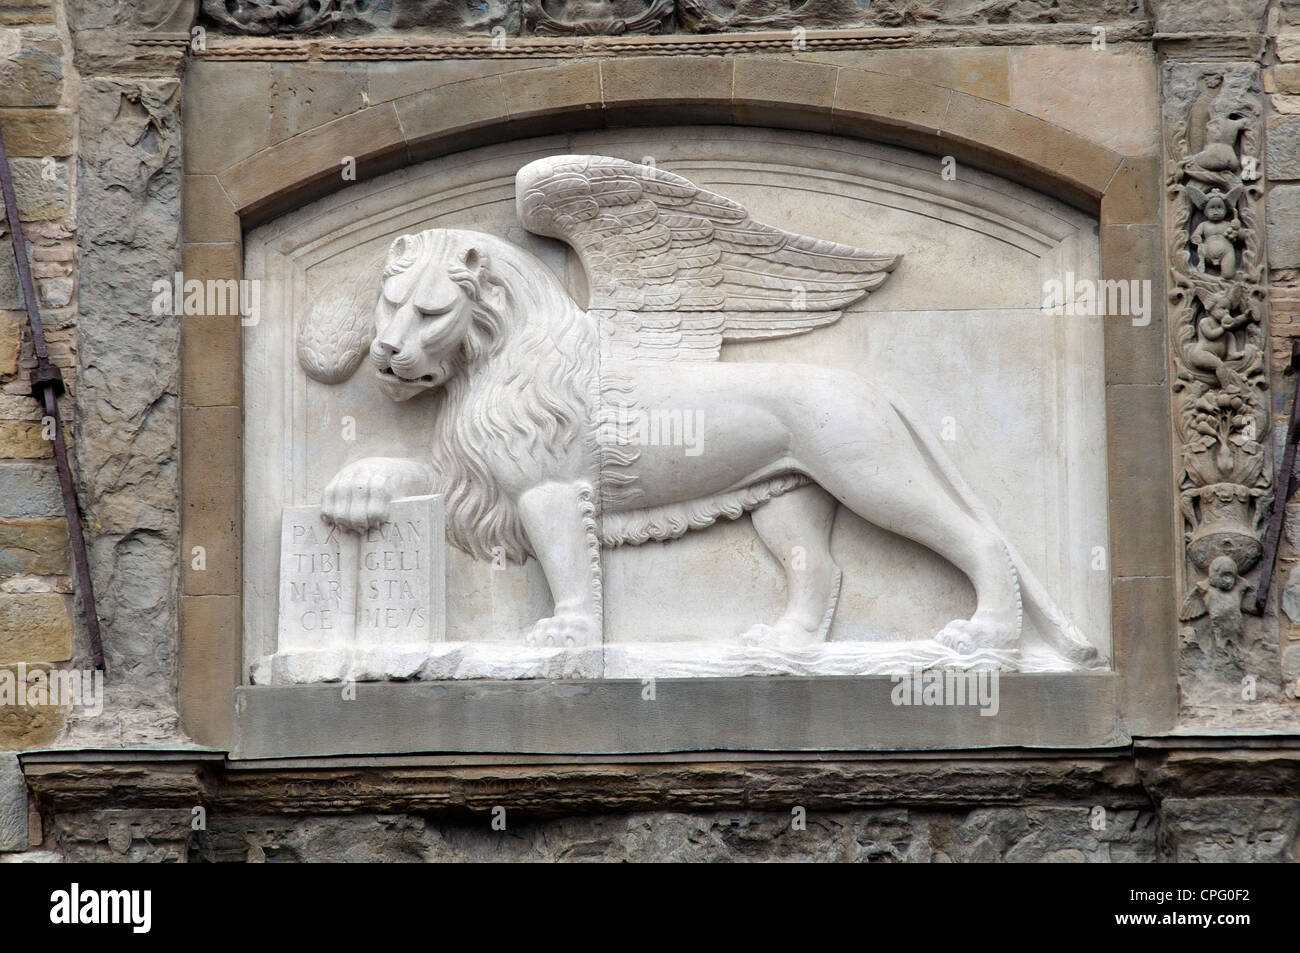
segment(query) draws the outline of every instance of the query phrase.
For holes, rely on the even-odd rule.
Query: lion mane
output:
[[[514,505],[492,473],[500,461],[515,461],[540,473],[577,440],[593,440],[592,424],[598,375],[598,339],[589,314],[580,309],[543,263],[524,250],[487,234],[436,228],[396,239],[383,273],[384,280],[413,268],[446,268],[448,277],[460,286],[472,305],[472,321],[451,359],[453,370],[437,399],[431,458],[444,496],[448,540],[475,558],[492,559],[501,555],[522,563],[532,552]],[[502,307],[493,307],[484,293],[490,285],[499,290]],[[472,249],[479,257],[477,273],[462,264]]]

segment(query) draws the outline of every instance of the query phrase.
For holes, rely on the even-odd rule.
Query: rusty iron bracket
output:
[[[57,397],[66,390],[60,369],[50,361],[22,232],[10,164],[0,135],[0,186],[13,247],[16,268],[32,333],[36,364],[31,374],[32,396],[41,403],[46,418],[51,421],[54,437],[54,454],[73,557],[76,578],[85,611],[91,652],[95,669],[105,670],[102,642],[79,505],[68,460],[63,424],[59,416]]]
[[[1275,571],[1286,506],[1297,486],[1295,469],[1297,450],[1300,445],[1300,339],[1292,341],[1291,361],[1288,370],[1297,376],[1295,392],[1293,398],[1282,464],[1275,485],[1275,494],[1261,561],[1262,566],[1253,614],[1259,615],[1264,612]]]

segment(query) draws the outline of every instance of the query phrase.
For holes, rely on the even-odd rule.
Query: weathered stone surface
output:
[[[0,704],[0,751],[30,749],[50,745],[57,739],[64,725],[64,712],[59,708],[47,706],[31,706],[24,704]],[[20,673],[29,677],[35,668],[29,665],[25,670],[10,664],[0,666],[0,678],[4,678],[15,684]]]
[[[114,672],[113,717],[79,720],[78,726],[89,738],[102,731],[140,743],[176,734],[173,688],[177,618],[179,317],[152,313],[152,282],[176,272],[179,259],[181,185],[179,86],[175,81],[83,79],[79,101],[81,154],[78,181],[78,418],[94,422],[75,446],[83,506],[91,530],[90,554],[109,669]]]
[[[1291,180],[1300,178],[1300,117],[1280,119],[1269,126],[1267,136],[1266,164],[1265,169],[1268,178],[1273,181]]]
[[[0,106],[16,107],[55,106],[59,104],[63,77],[61,48],[58,38],[51,29],[21,32],[19,51],[0,60]]]
[[[54,19],[55,0],[10,0],[0,10],[0,23],[7,26],[51,23]]]
[[[415,28],[440,33],[482,34],[499,32],[503,35],[517,35],[519,21],[519,0],[488,0],[473,4],[452,3],[445,0],[401,0],[380,4],[366,4],[351,0],[324,0],[313,4],[269,2],[265,0],[246,0],[234,4],[216,0],[203,0],[202,10],[208,20],[231,32],[252,35],[279,35],[308,34],[326,30],[343,33],[366,33],[374,30]]]
[[[1300,186],[1277,186],[1270,190],[1267,201],[1268,260],[1271,268],[1287,268],[1300,266],[1300,227],[1296,227],[1300,219]]]
[[[1154,54],[1147,52],[1091,49],[1087,46],[1066,47],[1027,47],[1014,49],[1010,55],[1010,105],[1029,114],[1045,118],[1073,132],[1127,155],[1153,155],[1159,152],[1158,115],[1154,110],[1135,109],[1133,104],[1155,102],[1157,77]]]
[[[1181,32],[1208,33],[1233,31],[1248,32],[1262,31],[1269,0],[1148,0],[1156,31],[1164,33],[1177,33]]]
[[[1162,836],[1169,859],[1181,863],[1248,863],[1297,861],[1297,833],[1300,829],[1300,801],[1280,798],[1244,798],[1224,797],[1200,799],[1166,799],[1163,803]]]
[[[545,36],[651,34],[672,32],[674,0],[613,0],[600,4],[590,4],[577,0],[522,0],[523,33]]]
[[[66,307],[71,302],[74,285],[73,279],[68,277],[55,277],[41,280],[37,283],[37,293],[42,305],[49,308],[57,308]]]
[[[55,825],[56,836],[67,862],[141,862],[164,863],[185,862],[188,858],[188,845],[191,834],[192,811],[183,807],[141,811],[109,810],[57,817]]]
[[[0,753],[0,852],[25,851],[29,845],[27,794],[26,784],[16,755]]]
[[[739,0],[733,3],[726,0],[678,0],[678,19],[684,29],[693,32],[715,32],[728,30],[843,27],[863,25],[867,21],[869,5],[852,0],[813,0],[797,5],[781,0]]]
[[[0,316],[0,383],[6,382],[13,379],[18,372],[18,360],[20,356],[23,332],[22,327],[17,321]]]
[[[0,457],[23,459],[39,459],[53,456],[53,442],[44,437],[42,424],[22,421],[0,421]]]
[[[72,112],[22,108],[18,109],[0,109],[0,127],[3,131],[5,147],[11,159],[16,156],[43,157],[47,156],[64,157],[72,154],[74,119]]]
[[[1291,622],[1300,624],[1300,566],[1293,566],[1287,576],[1281,594],[1281,608]]]
[[[684,29],[697,32],[710,32],[761,29],[848,27],[869,25],[890,27],[925,26],[936,24],[969,25],[1027,23],[1103,22],[1107,20],[1143,18],[1140,0],[1023,0],[1011,4],[998,0],[961,0],[957,2],[919,3],[914,0],[877,0],[869,4],[846,0],[814,0],[801,4],[770,0],[678,0],[678,17]]]
[[[66,523],[61,519],[32,519],[20,520],[0,519],[0,576],[21,573],[53,575],[68,572],[70,564]]]
[[[363,65],[346,63],[312,64],[275,65],[269,69],[270,122],[269,133],[271,143],[276,143],[330,121],[353,113],[368,105],[366,94],[366,72]]]
[[[26,593],[18,594],[2,593],[0,597],[0,663],[40,661],[45,662],[65,661],[70,657],[72,631],[67,609],[67,598],[57,593]]]
[[[6,248],[9,254],[0,256],[0,309],[19,311],[25,307],[25,300],[22,288],[17,273],[11,247]],[[28,242],[27,249],[30,261],[32,246]],[[25,322],[25,313],[22,318]]]
[[[490,811],[463,822],[436,821],[409,815],[363,815],[329,818],[212,817],[208,831],[195,837],[191,859],[209,861],[433,861],[482,862],[511,861],[692,862],[933,862],[1154,861],[1157,857],[1154,816],[1151,811],[1107,810],[1100,829],[1094,828],[1097,807],[977,809],[971,812],[890,808],[866,811],[825,813],[792,806],[791,811],[647,812],[568,817],[549,820],[513,819],[507,806],[504,831],[493,831]]]

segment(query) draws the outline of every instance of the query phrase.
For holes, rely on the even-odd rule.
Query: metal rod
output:
[[[62,375],[57,366],[50,361],[27,255],[9,161],[0,134],[0,192],[3,196],[20,286],[22,290],[36,358],[36,366],[31,375],[32,396],[41,403],[46,417],[52,420],[55,462],[73,556],[75,576],[85,610],[91,653],[95,668],[103,671],[105,666],[100,629],[81,520],[80,508],[67,458],[67,450],[63,425],[58,412],[58,395],[65,391]]]

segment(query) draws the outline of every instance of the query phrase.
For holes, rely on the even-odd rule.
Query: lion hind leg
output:
[[[1022,618],[1021,594],[1011,556],[1001,536],[953,497],[942,473],[935,473],[928,458],[904,439],[893,444],[898,451],[885,469],[866,459],[842,459],[813,473],[814,478],[857,515],[887,530],[921,543],[958,567],[971,581],[976,591],[977,607],[970,619],[951,622],[939,633],[939,641],[963,652],[985,648],[1014,648],[1019,642]]]
[[[819,486],[809,484],[776,497],[754,510],[751,515],[753,525],[763,543],[782,566],[787,584],[787,604],[781,617],[773,625],[757,624],[741,636],[742,643],[777,648],[788,648],[825,641],[832,623],[843,576],[830,553],[830,538],[837,505],[836,500]]]

